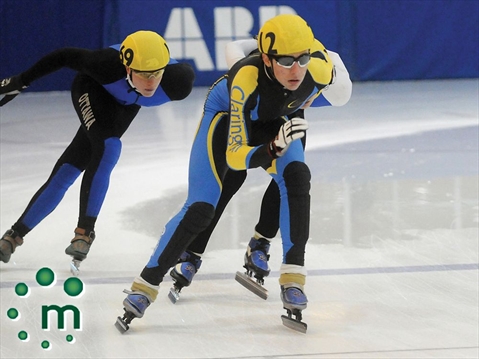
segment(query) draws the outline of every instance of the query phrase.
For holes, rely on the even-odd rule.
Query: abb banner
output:
[[[60,47],[68,46],[98,48],[120,43],[129,33],[143,29],[153,30],[163,35],[169,44],[172,56],[178,60],[191,62],[196,72],[196,86],[209,86],[227,70],[223,48],[228,41],[253,37],[266,20],[280,13],[294,13],[303,17],[310,25],[315,35],[327,48],[339,53],[348,69],[353,81],[373,81],[460,78],[479,78],[479,40],[477,29],[479,18],[479,2],[466,0],[226,0],[73,0],[69,1],[57,0],[42,1],[34,0],[1,0],[0,5],[0,62],[0,79],[21,72],[30,66],[34,60]],[[35,91],[50,90],[68,90],[71,76],[66,69],[64,73],[54,73],[35,87]],[[18,21],[19,14],[30,21]]]

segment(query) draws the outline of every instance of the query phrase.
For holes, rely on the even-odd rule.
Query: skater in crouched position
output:
[[[268,264],[270,242],[277,234],[279,227],[280,194],[276,182],[272,179],[263,197],[259,220],[255,227],[253,236],[249,242],[244,257],[244,266],[246,273],[237,272],[236,280],[261,298],[267,299],[268,293],[267,289],[263,286],[265,277],[269,276],[270,268]],[[190,285],[202,262],[201,257],[205,250],[212,233],[218,222],[226,206],[245,181],[247,171],[234,171],[229,169],[224,178],[222,192],[215,211],[215,217],[206,230],[200,233],[180,257],[178,262],[170,273],[175,283],[168,297],[175,303],[179,299],[181,288]],[[352,84],[348,72],[339,54],[327,49],[316,39],[311,51],[311,62],[322,62],[326,54],[332,62],[334,67],[334,77],[332,81],[313,102],[308,102],[302,107],[344,106],[351,98]],[[226,45],[226,62],[230,68],[239,60],[254,52],[258,52],[256,39],[234,41]],[[304,148],[305,142],[305,136],[302,140]]]
[[[27,70],[16,76],[4,79],[0,82],[0,95],[5,95],[0,101],[1,107],[10,101],[34,81],[64,67],[70,68],[78,72],[73,82],[71,92],[73,105],[80,120],[80,127],[72,141],[57,161],[48,179],[34,195],[21,216],[3,236],[0,241],[0,260],[7,263],[17,247],[23,244],[25,236],[50,213],[57,207],[67,190],[83,171],[80,195],[79,216],[73,239],[64,252],[73,257],[73,270],[77,270],[80,262],[85,259],[95,238],[95,224],[108,189],[110,175],[119,158],[122,145],[120,139],[138,113],[142,106],[158,106],[171,101],[184,99],[191,92],[195,75],[190,65],[170,59],[169,49],[164,39],[155,32],[141,30],[127,36],[121,44],[98,50],[74,48],[62,48],[51,53],[42,58]]]
[[[300,315],[308,304],[304,289],[306,274],[304,263],[305,246],[309,236],[310,194],[310,171],[305,163],[302,143],[298,140],[304,136],[309,124],[301,117],[303,105],[315,99],[332,80],[332,64],[325,55],[322,62],[310,63],[314,36],[311,29],[303,19],[296,15],[280,15],[266,22],[260,30],[258,37],[259,53],[249,56],[235,64],[227,74],[216,81],[210,88],[204,106],[203,115],[191,151],[189,174],[188,196],[182,210],[168,222],[156,248],[140,275],[134,280],[126,298],[123,302],[126,314],[117,320],[117,327],[121,330],[127,330],[132,319],[143,316],[147,308],[157,297],[159,286],[168,270],[177,263],[178,259],[192,241],[211,224],[221,194],[225,176],[229,169],[240,172],[252,168],[262,167],[276,182],[281,193],[280,210],[280,227],[283,243],[283,261],[280,278],[281,298],[287,311]]]

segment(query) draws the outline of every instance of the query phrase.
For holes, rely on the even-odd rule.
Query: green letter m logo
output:
[[[57,312],[58,320],[58,329],[65,329],[64,325],[65,319],[65,311],[70,310],[73,312],[73,319],[74,323],[73,325],[74,329],[81,330],[81,314],[78,308],[72,305],[67,305],[63,307],[59,307],[58,305],[53,305],[49,306],[42,306],[42,329],[49,330],[49,318],[48,313],[51,309]]]

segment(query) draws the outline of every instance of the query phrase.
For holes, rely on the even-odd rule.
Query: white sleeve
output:
[[[239,40],[226,44],[225,49],[225,55],[228,68],[230,68],[239,60],[247,56],[253,50],[257,49],[257,41],[254,39],[248,39],[246,40]]]
[[[322,93],[325,99],[333,106],[342,106],[348,102],[351,96],[352,90],[352,83],[350,79],[349,74],[343,62],[338,54],[332,51],[328,50],[328,54],[332,61],[335,67],[335,77],[332,84],[329,85]]]

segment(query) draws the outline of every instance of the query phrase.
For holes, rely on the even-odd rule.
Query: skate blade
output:
[[[121,334],[124,334],[129,329],[129,325],[125,323],[121,317],[119,315],[115,323],[115,327],[119,330]]]
[[[294,319],[285,315],[282,315],[281,317],[283,324],[284,325],[289,328],[302,333],[306,333],[307,329],[307,324],[303,322]]]
[[[81,261],[73,259],[71,263],[70,264],[70,271],[75,277],[79,276],[80,272],[79,266],[80,268]]]
[[[175,303],[180,299],[179,290],[178,292],[175,288],[171,288],[168,294],[168,297],[173,304],[177,304]]]
[[[247,275],[238,271],[239,272],[236,272],[235,280],[256,295],[265,300],[268,298],[268,290],[256,282]]]

